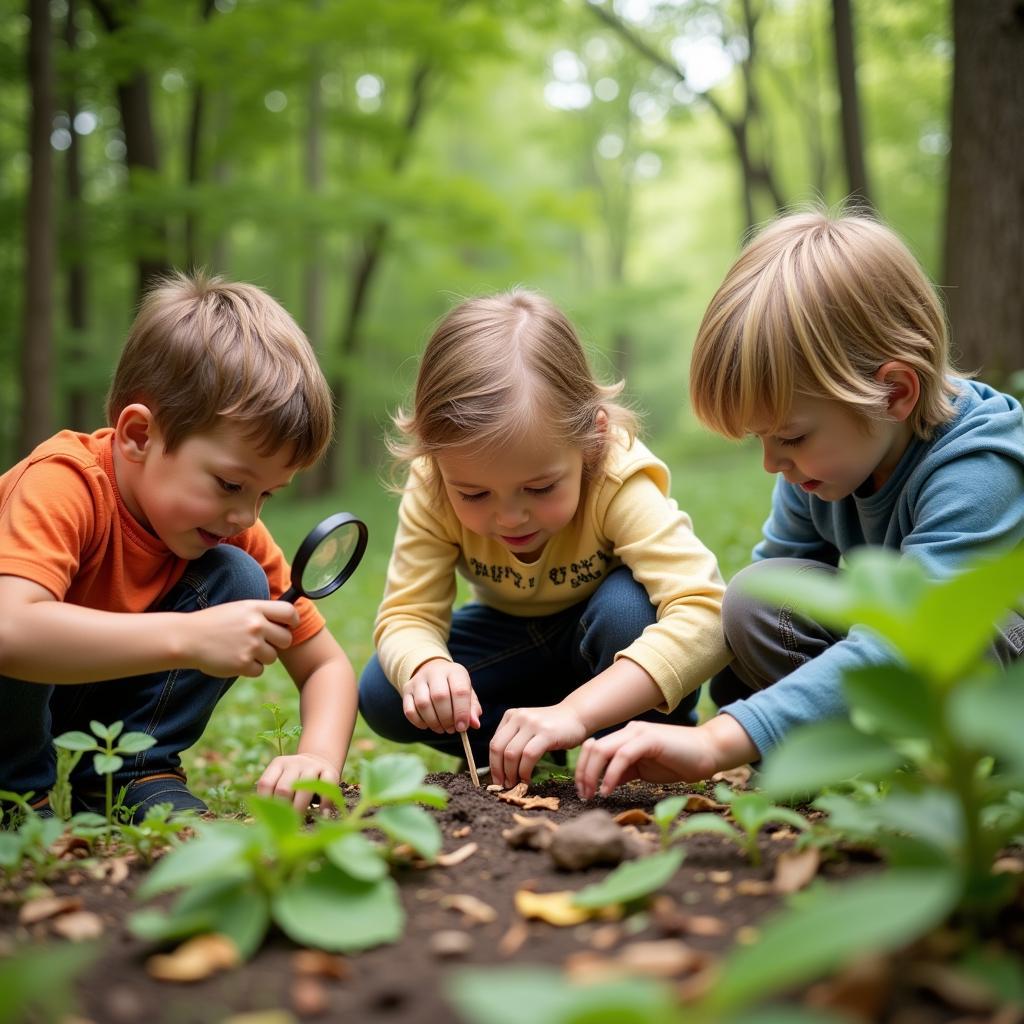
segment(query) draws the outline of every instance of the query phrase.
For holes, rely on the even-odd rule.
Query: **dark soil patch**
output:
[[[455,868],[402,869],[398,876],[408,921],[402,942],[348,958],[348,978],[316,983],[327,1001],[321,1019],[394,1024],[439,1024],[459,1020],[443,993],[447,973],[465,965],[562,965],[571,955],[601,947],[608,954],[633,941],[663,939],[674,933],[670,921],[651,913],[641,914],[610,926],[596,921],[561,929],[536,920],[525,925],[526,938],[514,953],[503,952],[502,941],[523,924],[513,906],[514,892],[527,885],[539,892],[575,889],[606,876],[608,867],[569,874],[555,869],[547,852],[511,849],[502,835],[518,813],[564,821],[598,805],[614,814],[630,808],[650,809],[665,796],[687,791],[683,786],[627,785],[610,798],[581,805],[570,782],[545,782],[530,792],[560,797],[559,811],[522,811],[473,786],[465,776],[440,775],[431,778],[451,793],[449,808],[436,812],[449,852],[473,841],[478,851]],[[107,942],[99,960],[77,983],[80,1016],[97,1024],[130,1024],[143,1020],[157,1024],[221,1022],[235,1014],[276,1009],[295,1012],[295,945],[275,935],[248,965],[192,985],[176,985],[150,980],[143,966],[152,949],[129,934],[125,922],[138,905],[132,896],[143,872],[137,867],[120,886],[86,881],[74,887],[63,879],[53,883],[54,892],[75,894],[105,921]],[[792,838],[773,839],[767,830],[761,837],[762,866],[752,868],[735,848],[719,837],[690,836],[684,865],[663,892],[683,914],[712,916],[722,923],[721,935],[682,934],[685,943],[718,956],[746,937],[764,915],[782,903],[771,891],[753,895],[743,892],[772,879],[776,857],[792,845]],[[874,1018],[900,1024],[951,1020],[960,1015],[926,995],[903,986],[890,999],[891,1009]],[[46,922],[26,930],[17,925],[17,905],[7,901],[0,909],[0,939],[8,944],[51,938]],[[497,911],[497,920],[484,924],[467,923],[460,912],[445,905],[445,895],[471,894]],[[872,858],[847,855],[823,865],[821,875],[835,880],[878,869]],[[464,931],[473,943],[467,954],[447,959],[432,951],[431,942],[438,931]]]

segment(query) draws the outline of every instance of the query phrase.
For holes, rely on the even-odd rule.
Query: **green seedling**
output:
[[[118,721],[108,726],[93,720],[89,725],[93,735],[78,731],[70,731],[56,738],[54,742],[57,748],[81,753],[92,752],[94,771],[105,779],[105,804],[106,838],[109,846],[114,826],[115,806],[113,790],[113,776],[124,764],[124,755],[142,752],[155,744],[155,738],[143,732],[123,733],[123,722]]]
[[[33,793],[24,795],[0,790],[0,801],[14,805],[15,811],[9,815],[7,828],[0,832],[0,867],[8,881],[21,870],[26,861],[32,866],[33,879],[43,882],[61,868],[62,862],[51,852],[51,847],[64,831],[64,822],[52,817],[44,818],[37,814],[30,804]]]
[[[197,837],[182,844],[161,859],[138,891],[142,899],[173,890],[182,890],[169,912],[147,909],[132,916],[132,928],[140,937],[159,942],[177,941],[200,933],[217,932],[228,936],[246,959],[258,949],[272,922],[299,944],[345,953],[397,940],[405,922],[395,883],[389,872],[389,858],[396,844],[405,843],[426,859],[434,859],[441,847],[441,833],[435,821],[420,804],[444,808],[448,796],[442,789],[424,783],[425,768],[419,758],[409,755],[389,755],[361,764],[360,798],[350,810],[340,787],[320,780],[296,781],[294,789],[314,790],[333,802],[339,813],[337,818],[319,818],[307,829],[293,805],[278,799],[253,797],[247,802],[255,822],[196,822]],[[367,829],[384,834],[383,843],[366,836]]]
[[[620,865],[607,875],[602,881],[585,887],[575,894],[572,901],[575,906],[592,909],[615,905],[626,905],[635,904],[662,888],[677,872],[684,858],[684,852],[680,849],[662,851],[662,852]]]
[[[276,748],[278,756],[284,756],[286,749],[290,749],[293,741],[301,734],[301,726],[295,725],[286,728],[285,725],[288,719],[282,716],[280,706],[274,703],[268,702],[260,706],[269,712],[273,719],[273,728],[257,733],[257,738],[266,742]]]
[[[184,828],[193,826],[196,816],[191,812],[175,811],[172,804],[157,804],[149,808],[142,822],[135,824],[128,821],[119,826],[122,840],[137,853],[146,866],[152,865],[155,857],[160,851],[177,846],[180,841],[180,835]]]
[[[49,805],[56,818],[63,822],[69,822],[72,816],[72,790],[70,779],[72,773],[84,754],[82,750],[72,750],[57,746],[55,747],[56,759],[55,780],[49,794]]]

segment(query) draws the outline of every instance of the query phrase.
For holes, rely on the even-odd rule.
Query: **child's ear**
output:
[[[609,421],[607,413],[605,409],[599,408],[595,416],[595,426],[598,432],[603,434],[606,433],[609,425]]]
[[[115,440],[121,453],[128,461],[137,462],[143,461],[157,434],[154,417],[149,407],[140,403],[135,403],[125,407],[121,412],[115,426]]]
[[[895,422],[904,422],[914,410],[920,397],[920,380],[916,371],[903,361],[894,360],[883,364],[875,374],[875,379],[888,388],[887,410],[889,417]]]

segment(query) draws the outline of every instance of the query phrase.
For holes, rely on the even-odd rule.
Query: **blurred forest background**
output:
[[[306,493],[345,490],[379,469],[388,414],[409,390],[417,354],[434,321],[459,296],[522,284],[544,290],[575,319],[607,378],[624,374],[656,450],[682,451],[699,433],[685,401],[689,349],[703,308],[751,226],[789,205],[856,195],[899,230],[945,292],[962,364],[1010,387],[1024,357],[1024,4],[1010,0],[603,0],[0,0],[0,162],[0,454],[6,467],[57,428],[102,426],[102,396],[145,280],[169,268],[200,268],[257,283],[279,298],[308,330],[342,409],[336,451]]]

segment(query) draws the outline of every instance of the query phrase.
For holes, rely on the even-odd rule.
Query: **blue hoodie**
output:
[[[866,545],[894,548],[918,560],[931,578],[946,579],[981,552],[1008,549],[1024,541],[1024,415],[1019,401],[980,382],[953,378],[959,392],[953,418],[926,441],[913,439],[890,477],[878,491],[861,497],[855,493],[838,502],[825,501],[778,477],[762,540],[753,551],[754,560],[782,557],[814,559],[834,566],[854,548]],[[727,712],[739,721],[763,755],[791,729],[800,724],[845,713],[840,679],[846,669],[886,662],[893,656],[876,635],[856,626],[846,638],[767,689],[728,706]]]

